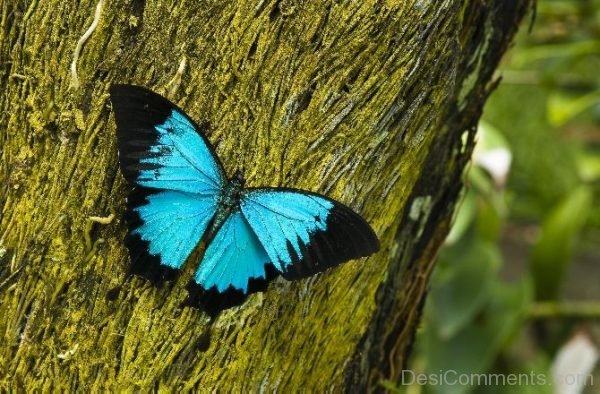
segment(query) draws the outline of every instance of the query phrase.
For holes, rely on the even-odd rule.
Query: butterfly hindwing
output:
[[[205,289],[215,288],[218,292],[223,293],[229,288],[246,293],[248,292],[248,284],[251,279],[261,279],[266,277],[265,265],[269,264],[269,257],[255,234],[239,210],[228,217],[210,243],[195,275],[194,280]]]
[[[220,191],[226,180],[222,167],[208,140],[201,134],[200,129],[183,111],[166,99],[151,91],[141,87],[129,85],[112,85],[110,92],[117,125],[119,159],[124,176],[128,181],[144,187],[175,190],[200,194],[214,194]]]
[[[261,243],[275,268],[288,280],[300,279],[325,270],[347,260],[367,256],[379,250],[378,240],[370,226],[357,214],[347,207],[335,201],[320,195],[298,190],[274,188],[256,188],[245,191],[240,201],[241,211]]]
[[[210,243],[196,272],[188,287],[190,294],[186,303],[190,305],[198,305],[209,314],[213,315],[224,309],[243,303],[248,294],[266,290],[267,283],[277,275],[264,248],[240,211],[234,212],[227,218]]]
[[[144,199],[128,197],[128,206],[127,222],[129,229],[127,241],[132,262],[132,271],[136,273],[150,273],[157,270],[161,273],[171,272],[180,268],[202,237],[214,214],[217,204],[217,199],[201,195],[168,190],[160,191],[135,188],[132,194],[141,194]],[[154,265],[159,264],[165,269],[150,266],[155,259]],[[153,275],[145,275],[152,278]]]

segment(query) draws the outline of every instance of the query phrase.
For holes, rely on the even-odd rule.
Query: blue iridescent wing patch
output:
[[[113,85],[110,91],[117,127],[119,162],[123,174],[130,183],[136,185],[128,196],[126,218],[129,231],[125,241],[131,256],[131,272],[145,276],[152,280],[172,279],[198,243],[216,212],[218,200],[226,178],[218,158],[200,128],[180,109],[164,98],[144,88],[130,85]]]
[[[288,280],[304,278],[351,259],[367,256],[377,251],[379,247],[378,239],[364,219],[347,207],[324,196],[300,190],[277,188],[257,188],[244,191],[240,204],[243,214],[263,246],[275,268]]]
[[[216,197],[168,190],[148,193],[148,189],[136,189],[132,194],[143,193],[143,200],[136,199],[137,204],[130,204],[129,225],[133,224],[126,240],[132,255],[133,270],[137,273],[142,273],[157,267],[144,266],[144,259],[135,258],[145,255],[153,256],[161,266],[165,267],[165,271],[179,270],[201,239],[217,208],[218,201]]]

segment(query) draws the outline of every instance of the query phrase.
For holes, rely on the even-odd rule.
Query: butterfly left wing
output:
[[[170,278],[180,268],[199,241],[216,212],[219,198],[226,179],[223,168],[210,143],[202,133],[201,128],[178,107],[165,98],[145,88],[131,85],[114,85],[109,89],[117,126],[119,161],[124,177],[135,186],[128,197],[126,219],[129,231],[125,241],[130,253],[132,273],[140,274],[154,280]]]
[[[349,208],[324,196],[299,190],[274,188],[246,189],[240,203],[242,213],[265,250],[275,268],[288,280],[304,278],[351,259],[367,256],[379,250],[379,242],[374,232],[365,220]]]

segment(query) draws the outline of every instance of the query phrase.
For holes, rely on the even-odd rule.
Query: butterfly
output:
[[[125,178],[132,186],[127,199],[125,216],[128,232],[125,241],[131,260],[131,273],[141,275],[156,281],[173,279],[202,239],[207,247],[188,288],[196,301],[214,311],[242,303],[248,294],[265,289],[268,282],[279,274],[288,280],[305,278],[351,259],[367,256],[379,250],[379,242],[373,230],[363,218],[346,206],[325,196],[308,191],[279,187],[245,187],[245,179],[240,171],[229,177],[201,127],[176,105],[160,95],[140,86],[117,84],[110,87],[110,96],[117,127],[117,138],[120,168]]]

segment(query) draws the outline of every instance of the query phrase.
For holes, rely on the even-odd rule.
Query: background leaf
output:
[[[543,223],[541,235],[533,250],[530,267],[535,285],[536,299],[541,300],[556,299],[567,267],[572,258],[575,242],[584,224],[592,205],[592,192],[588,186],[580,186],[567,195],[549,214]]]

